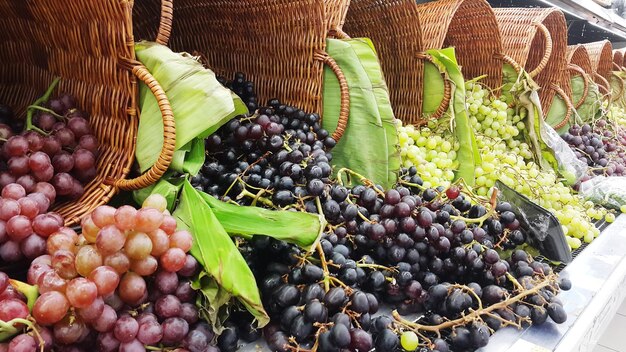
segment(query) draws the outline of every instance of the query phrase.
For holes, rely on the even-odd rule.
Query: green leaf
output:
[[[150,42],[140,42],[135,44],[135,52],[138,60],[143,63],[159,83],[165,92],[171,105],[176,124],[176,150],[180,149],[197,137],[205,137],[212,133],[234,116],[247,113],[247,109],[239,97],[218,82],[213,72],[205,68],[193,58],[188,55],[175,53],[165,46]],[[156,162],[163,143],[163,128],[162,117],[156,99],[149,89],[143,84],[139,84],[139,105],[141,110],[137,141],[136,156],[142,172],[148,169]],[[176,160],[174,170],[183,172],[180,154]]]
[[[319,215],[301,212],[270,210],[252,206],[240,206],[221,201],[205,193],[199,193],[210,207],[218,221],[229,234],[236,234],[248,237],[255,235],[264,235],[294,244],[309,250],[325,228],[325,220]]]
[[[224,330],[223,325],[229,314],[229,303],[232,297],[230,293],[218,285],[215,279],[214,279],[203,270],[195,277],[191,283],[191,287],[195,290],[200,292],[197,298],[196,305],[198,308],[198,313],[201,318],[211,323],[214,331],[219,334]]]
[[[452,99],[450,104],[453,112],[454,120],[455,135],[460,144],[460,147],[457,153],[457,159],[460,160],[458,169],[455,176],[457,180],[461,178],[469,185],[474,185],[475,179],[475,167],[481,164],[481,159],[474,133],[467,112],[465,102],[465,83],[460,68],[456,62],[455,53],[453,48],[449,48],[438,50],[429,50],[427,51],[433,58],[436,64],[441,65],[451,82],[452,88]]]
[[[133,192],[133,198],[137,204],[141,205],[148,196],[152,194],[159,194],[165,197],[167,201],[167,206],[169,211],[172,211],[175,205],[183,182],[183,178],[173,178],[170,172],[168,172],[155,184],[145,188]]]
[[[400,160],[396,151],[397,137],[392,122],[394,118],[391,110],[387,86],[384,81],[378,59],[370,41],[361,39],[340,40],[336,39],[327,39],[327,52],[336,62],[344,73],[348,84],[350,96],[350,110],[348,122],[344,135],[333,149],[333,165],[335,171],[345,167],[355,171],[376,183],[389,187],[395,182],[394,169],[399,168]],[[330,68],[326,67],[324,73],[323,100],[323,127],[332,133],[336,129],[341,105],[339,82]]]
[[[209,206],[198,191],[185,179],[179,204],[173,215],[177,218],[179,227],[188,229],[194,234],[194,241],[191,253],[198,261],[208,275],[212,277],[220,288],[239,300],[253,316],[257,319],[259,328],[269,323],[269,318],[262,305],[258,288],[254,277],[245,260],[218,220]],[[218,310],[222,307],[212,307]]]

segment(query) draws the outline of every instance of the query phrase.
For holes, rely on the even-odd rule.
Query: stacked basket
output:
[[[167,97],[145,67],[135,60],[132,27],[132,2],[117,0],[102,2],[77,1],[73,0],[62,2],[47,0],[28,2],[20,0],[1,0],[0,5],[0,45],[3,49],[0,53],[0,100],[13,107],[17,115],[23,117],[27,106],[40,96],[55,77],[61,77],[60,90],[76,96],[78,105],[91,113],[90,121],[100,144],[99,157],[97,163],[97,176],[86,186],[84,195],[76,201],[57,205],[55,210],[65,218],[68,225],[77,224],[82,216],[102,204],[106,204],[119,189],[138,189],[156,182],[168,167],[174,151],[175,137],[174,121]],[[165,142],[157,163],[147,172],[136,179],[126,180],[134,160],[135,143],[138,121],[136,78],[144,82],[156,96],[163,116]],[[167,23],[169,18],[164,17],[162,22]],[[165,9],[170,1],[164,1]]]

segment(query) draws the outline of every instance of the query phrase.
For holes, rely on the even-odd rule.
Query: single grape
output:
[[[88,323],[96,320],[101,315],[104,310],[105,303],[101,297],[97,297],[89,306],[82,308],[78,309],[78,314],[84,321]]]
[[[400,344],[405,351],[412,351],[416,350],[419,345],[419,340],[416,334],[412,331],[404,331],[400,336]]]
[[[191,248],[193,243],[193,237],[189,231],[184,230],[178,231],[173,233],[170,237],[170,246],[179,248],[183,250],[184,252],[188,252]]]
[[[17,200],[26,196],[26,191],[23,186],[17,183],[13,183],[8,185],[7,185],[2,189],[1,193],[1,197],[10,199]]]
[[[130,268],[130,259],[122,252],[117,252],[104,258],[104,265],[108,266],[112,268],[120,275],[126,273]]]
[[[91,305],[94,301],[98,295],[98,289],[96,285],[91,281],[87,279],[79,277],[71,280],[68,284],[66,290],[66,296],[72,306],[78,308],[85,308]]]
[[[106,256],[112,254],[121,250],[126,242],[126,235],[115,226],[117,225],[106,225],[100,229],[96,238],[96,247],[101,254]]]
[[[123,231],[128,230],[134,230],[136,223],[136,218],[137,210],[133,207],[128,205],[124,205],[117,209],[114,215],[115,223],[118,228]]]
[[[161,212],[165,211],[167,208],[167,200],[162,195],[158,194],[152,194],[146,198],[142,204],[142,208],[152,208],[156,209]]]
[[[132,271],[142,276],[149,276],[156,272],[158,267],[158,262],[156,258],[150,255],[142,259],[137,260],[133,260],[130,267]]]
[[[67,312],[70,306],[68,300],[61,292],[54,291],[44,293],[38,297],[33,308],[32,314],[39,325],[51,325],[61,321]]]
[[[53,291],[57,291],[60,292],[65,293],[66,288],[67,284],[67,280],[64,279],[57,274],[54,270],[50,270],[45,272],[40,275],[38,279],[37,284],[39,288],[39,292],[42,293]]]
[[[120,281],[119,288],[119,294],[121,299],[126,303],[131,304],[140,300],[145,294],[147,289],[145,280],[139,275],[135,273],[131,272],[127,272]]]
[[[55,341],[58,343],[66,345],[72,344],[78,342],[85,332],[87,328],[84,324],[80,319],[72,319],[69,316],[54,324],[53,333]]]
[[[148,233],[157,229],[160,227],[164,217],[164,214],[160,211],[156,209],[152,208],[142,208],[137,211],[136,217],[136,221],[135,230],[144,232]]]
[[[170,247],[170,238],[166,232],[162,229],[158,229],[147,234],[152,242],[152,250],[150,254],[154,256],[158,257],[164,254]]]
[[[46,253],[46,239],[36,234],[32,234],[20,242],[20,249],[24,256],[29,259],[33,259],[37,257]]]
[[[135,338],[139,329],[139,325],[133,317],[127,315],[119,318],[115,324],[113,331],[116,338],[118,340],[122,343],[132,342]]]
[[[32,352],[37,350],[38,345],[33,337],[29,335],[25,334],[19,334],[21,335],[14,336],[9,343],[7,352]]]
[[[146,345],[153,345],[158,343],[162,339],[163,335],[163,330],[160,324],[155,320],[153,321],[146,321],[140,324],[137,334],[137,339],[142,343]]]
[[[75,264],[76,269],[81,276],[86,277],[95,269],[103,264],[103,260],[101,255],[94,246],[90,245],[86,245],[81,247],[78,251],[76,255]]]
[[[186,254],[182,249],[178,248],[169,248],[160,258],[160,263],[164,270],[172,272],[176,272],[183,268],[185,264],[186,260]]]
[[[63,278],[69,280],[74,278],[79,274],[76,270],[75,263],[75,257],[74,253],[68,250],[57,250],[52,256],[52,266],[58,275]]]
[[[106,296],[113,293],[117,287],[120,281],[120,274],[116,272],[114,268],[104,265],[106,266],[100,266],[96,268],[90,273],[89,278],[96,286],[97,288],[98,295],[102,296]]]
[[[110,331],[113,329],[117,320],[117,314],[115,310],[109,305],[105,305],[101,315],[97,319],[91,323],[92,327],[97,331],[102,333]]]
[[[126,240],[125,247],[125,251],[127,255],[130,259],[137,260],[142,259],[146,257],[151,254],[152,248],[152,242],[147,234],[142,232],[134,232],[129,234]]]

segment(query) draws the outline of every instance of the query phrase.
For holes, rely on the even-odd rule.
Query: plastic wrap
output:
[[[559,166],[559,170],[562,176],[566,178],[569,184],[573,184],[584,176],[587,172],[588,165],[577,158],[574,152],[570,147],[558,134],[553,128],[543,121],[541,131],[541,138],[548,147],[554,151],[554,155],[557,160]]]
[[[523,229],[528,233],[530,244],[539,250],[541,254],[550,260],[565,263],[569,263],[572,259],[572,255],[561,226],[558,220],[553,214],[501,182],[497,180],[495,187],[499,190],[498,197],[499,201],[506,201],[511,205]]]
[[[619,210],[622,205],[626,205],[626,177],[621,177],[613,176],[609,177],[601,176],[597,176],[589,180],[581,183],[579,193],[585,200],[588,200],[607,208],[617,209]]]

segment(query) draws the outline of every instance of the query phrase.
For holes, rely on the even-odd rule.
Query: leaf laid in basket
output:
[[[138,60],[142,62],[159,83],[165,92],[171,105],[176,124],[176,151],[198,137],[205,137],[212,133],[231,118],[242,113],[246,113],[247,109],[239,97],[219,83],[211,70],[206,69],[198,62],[188,55],[173,52],[165,46],[150,42],[140,42],[135,44],[135,50]],[[163,126],[161,114],[155,97],[144,84],[139,84],[139,104],[141,111],[137,139],[136,157],[142,172],[151,167],[157,160],[163,144]],[[175,167],[182,167],[182,163],[177,163]],[[176,171],[185,171],[180,168]]]
[[[327,52],[337,63],[346,77],[350,94],[350,113],[345,133],[334,148],[332,161],[335,171],[345,167],[357,172],[386,188],[392,185],[395,181],[394,171],[399,167],[399,155],[395,151],[397,140],[389,98],[387,87],[383,79],[377,56],[367,40],[353,39],[349,40],[327,39]],[[330,68],[326,68],[324,75],[323,98],[324,107],[322,123],[324,127],[331,132],[335,130],[338,122],[341,100],[339,81]]]
[[[588,80],[588,93],[582,105],[577,110],[578,116],[581,118],[582,122],[591,122],[597,115],[599,113],[602,106],[602,95],[597,84],[591,80]],[[584,89],[583,78],[579,76],[576,76],[571,79],[572,84],[573,100],[577,102],[582,96]]]
[[[196,138],[175,152],[173,159],[170,165],[170,169],[179,171],[194,176],[199,172],[205,160],[204,138]]]
[[[135,191],[132,193],[134,201],[138,204],[141,205],[146,198],[152,194],[159,194],[165,197],[167,201],[167,208],[170,212],[173,211],[175,205],[178,197],[178,195],[183,183],[184,178],[173,178],[169,171],[168,171],[157,183],[145,188]]]
[[[456,180],[462,178],[468,185],[473,185],[475,181],[475,166],[481,165],[481,159],[473,130],[471,127],[465,104],[465,83],[459,67],[456,61],[454,49],[452,48],[437,50],[429,50],[428,53],[432,56],[436,63],[442,66],[445,70],[452,84],[452,97],[451,106],[453,113],[455,129],[455,135],[460,144],[460,147],[457,153],[457,158],[460,162],[455,176]]]
[[[228,317],[229,313],[229,305],[232,295],[218,284],[214,278],[205,271],[201,271],[194,279],[191,283],[192,288],[200,292],[196,300],[199,316],[210,323],[215,333],[220,334],[224,329],[223,325]]]
[[[423,83],[424,81],[423,94],[423,105],[422,109],[425,116],[432,115],[439,107],[444,97],[445,92],[444,79],[437,66],[430,62],[425,62],[424,66]]]
[[[182,190],[178,207],[173,214],[177,219],[179,227],[188,229],[194,234],[194,241],[191,253],[198,261],[203,268],[216,282],[222,288],[227,292],[238,299],[257,320],[259,328],[269,323],[269,318],[261,303],[260,294],[253,274],[242,255],[215,216],[211,208],[196,189],[186,180]],[[212,308],[219,310],[219,306]]]
[[[552,103],[548,112],[545,119],[546,123],[551,126],[555,126],[563,120],[567,113],[568,108],[566,104],[560,96],[556,95],[553,99]],[[567,124],[556,131],[559,133],[567,131],[569,125]]]
[[[308,250],[324,230],[325,225],[324,218],[312,213],[272,210],[249,206],[240,206],[224,202],[202,192],[201,196],[211,208],[216,218],[228,233],[249,237],[253,235],[264,235],[295,244]]]

